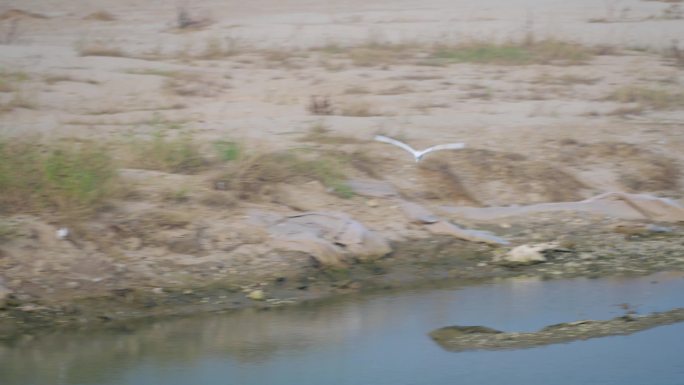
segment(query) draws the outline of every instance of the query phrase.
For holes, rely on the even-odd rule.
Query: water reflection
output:
[[[330,383],[330,375],[339,371],[345,374],[334,383],[384,383],[381,373],[414,369],[419,372],[421,361],[425,371],[436,370],[433,365],[441,363],[450,367],[469,355],[460,356],[442,351],[426,337],[426,333],[435,328],[451,324],[481,324],[505,330],[534,330],[547,324],[582,318],[611,318],[624,311],[615,305],[625,302],[636,304],[639,311],[648,312],[684,306],[684,298],[679,295],[684,287],[682,275],[661,275],[635,279],[544,281],[532,279],[505,280],[494,284],[473,287],[351,299],[323,305],[311,305],[262,311],[252,309],[230,314],[168,320],[141,325],[132,331],[112,331],[93,333],[68,333],[45,336],[33,341],[19,342],[12,346],[0,346],[0,383],[4,385],[17,384],[167,384],[213,373],[212,378],[201,383],[220,383],[227,378],[240,378],[240,384],[287,383],[295,378],[302,383]],[[315,373],[300,378],[294,368],[317,368]],[[416,373],[416,379],[404,383],[421,383],[422,374]]]

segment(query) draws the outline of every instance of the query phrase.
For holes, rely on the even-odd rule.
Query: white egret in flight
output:
[[[453,143],[437,145],[428,148],[420,151],[414,149],[408,145],[404,143],[394,139],[381,135],[376,135],[374,140],[386,143],[395,145],[411,153],[414,157],[416,162],[418,162],[427,154],[434,151],[452,149],[450,150],[462,149],[465,147],[465,143]]]

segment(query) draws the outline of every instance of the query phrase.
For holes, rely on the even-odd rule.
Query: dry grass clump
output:
[[[134,69],[130,69],[123,71],[128,74],[141,75],[146,75],[166,77],[172,77],[177,75],[179,73],[176,71],[159,69],[147,68]]]
[[[684,67],[684,50],[679,48],[679,41],[676,39],[672,40],[670,48],[665,51],[662,55],[667,59],[671,59],[675,67]]]
[[[334,145],[345,144],[351,144],[360,143],[359,139],[333,134],[323,122],[317,122],[310,127],[306,135],[300,139],[303,141],[312,142],[323,144],[330,144]]]
[[[676,93],[663,89],[658,89],[641,86],[625,86],[617,89],[607,96],[606,99],[623,103],[635,103],[644,108],[656,110],[660,110],[675,109],[684,107],[684,93]]]
[[[117,20],[115,16],[109,12],[104,10],[98,10],[100,11],[95,11],[84,17],[84,20],[107,21],[112,21]]]
[[[349,198],[354,195],[345,181],[345,175],[344,171],[345,165],[342,159],[328,155],[305,156],[293,151],[274,152],[245,156],[234,163],[215,185],[220,183],[235,191],[241,199],[257,200],[263,195],[269,193],[271,187],[278,183],[293,183],[317,180],[330,189],[335,195],[345,198]]]
[[[628,171],[621,172],[620,181],[629,189],[635,192],[652,191],[675,190],[679,188],[679,179],[681,175],[680,168],[673,160],[665,158],[658,158],[651,161],[652,162],[638,164]]]
[[[91,213],[102,206],[106,200],[115,194],[117,175],[113,160],[103,149],[93,145],[52,145],[40,147],[33,142],[7,139],[0,141],[0,210],[6,213],[56,211],[70,216]]]
[[[17,90],[18,84],[29,79],[29,77],[26,73],[19,71],[14,71],[0,70],[0,92],[13,92]]]
[[[338,115],[344,116],[355,117],[364,117],[379,116],[384,115],[376,110],[368,102],[360,101],[354,101],[348,103],[341,106]]]
[[[19,9],[8,9],[0,14],[0,21],[7,20],[26,18],[27,19],[48,19],[48,17],[44,15],[37,13],[26,11]]]
[[[429,161],[420,163],[418,170],[423,178],[421,182],[427,184],[428,188],[424,189],[423,194],[426,199],[436,199],[475,205],[479,206],[481,204],[465,185],[460,176],[449,167],[447,162],[431,159]]]
[[[176,9],[176,25],[178,29],[183,30],[195,30],[200,29],[212,24],[212,20],[207,17],[200,17],[193,15],[192,16],[190,11],[186,5],[179,5]]]
[[[500,43],[474,40],[452,44],[442,44],[395,43],[372,41],[354,46],[343,46],[331,44],[316,50],[332,57],[345,57],[357,66],[384,66],[396,64],[414,64],[438,66],[454,63],[472,63],[502,65],[550,64],[563,65],[583,64],[597,54],[604,54],[608,52],[605,47],[599,48],[590,47],[577,43],[551,39],[536,40],[532,37],[519,42],[511,41]]]
[[[680,4],[672,4],[662,11],[662,12],[659,16],[660,19],[669,20],[679,20],[684,18],[684,11]]]
[[[223,80],[210,77],[200,72],[186,71],[188,72],[176,72],[167,74],[167,78],[164,84],[165,89],[176,95],[183,96],[212,97],[219,95],[225,89],[230,86]]]
[[[353,46],[343,46],[332,43],[317,49],[316,50],[330,56],[337,57],[344,57],[350,60],[355,66],[381,66],[405,62],[409,59],[413,58],[420,49],[417,45],[405,43],[390,43],[375,41],[371,40],[362,44]]]
[[[343,93],[349,95],[368,94],[371,92],[367,87],[359,85],[355,85],[349,87],[345,89]]]
[[[128,56],[121,48],[114,46],[107,42],[99,41],[88,41],[86,42],[81,42],[77,43],[75,48],[77,52],[80,56],[93,56],[116,57],[123,57]]]
[[[0,112],[8,112],[18,108],[29,109],[36,109],[38,106],[35,100],[35,95],[19,88],[14,88],[10,98],[5,99],[5,101],[0,101]]]
[[[205,43],[204,49],[195,55],[189,54],[192,58],[206,60],[216,60],[221,59],[239,54],[243,51],[240,46],[239,41],[233,38],[229,37],[223,39],[216,37],[209,37]]]
[[[581,75],[571,74],[566,74],[558,76],[551,75],[547,73],[543,73],[535,77],[532,82],[537,84],[552,85],[560,85],[564,86],[581,84],[579,85],[591,85],[595,84],[600,81],[600,78]]]
[[[581,143],[570,143],[566,146],[562,147],[558,153],[560,161],[565,164],[577,164],[585,167],[594,164],[611,165],[621,183],[628,189],[635,192],[656,191],[676,191],[680,189],[681,169],[676,160],[662,154],[648,150],[637,144],[618,142],[600,142],[591,144]]]
[[[312,95],[307,106],[307,110],[314,115],[330,115],[334,114],[334,109],[330,100],[329,96],[322,96]]]
[[[100,82],[96,80],[90,79],[83,79],[75,77],[71,75],[65,74],[50,74],[43,77],[43,79],[46,83],[50,85],[55,84],[61,82],[73,82],[84,83],[94,85],[100,84]]]
[[[127,162],[130,167],[168,172],[173,173],[190,174],[198,172],[202,170],[208,165],[208,161],[203,157],[200,147],[189,134],[180,134],[174,137],[169,137],[161,131],[154,134],[151,140],[137,140],[130,143],[129,149],[131,153]]]
[[[233,207],[237,205],[239,201],[233,192],[229,191],[210,191],[203,194],[199,197],[199,202],[207,206],[219,208],[229,208]]]

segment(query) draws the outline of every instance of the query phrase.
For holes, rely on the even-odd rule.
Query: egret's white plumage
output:
[[[420,151],[414,149],[408,145],[404,143],[394,139],[381,135],[376,135],[374,140],[386,143],[395,145],[407,151],[413,155],[417,163],[427,154],[434,151],[452,149],[450,150],[462,149],[465,147],[465,143],[453,143],[437,145],[428,148]]]

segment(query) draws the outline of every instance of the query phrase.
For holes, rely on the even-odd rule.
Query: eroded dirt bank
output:
[[[171,277],[181,273],[198,278],[180,283],[162,275],[152,282],[149,277],[136,275],[131,271],[115,272],[99,281],[67,281],[81,284],[64,285],[64,275],[45,276],[42,272],[37,272],[20,284],[19,289],[4,297],[0,321],[3,338],[12,338],[38,328],[114,326],[140,318],[187,314],[203,311],[216,311],[254,306],[259,307],[281,306],[305,301],[381,290],[456,283],[475,283],[503,277],[535,276],[549,279],[580,276],[597,277],[617,275],[639,275],[659,271],[684,271],[681,227],[670,226],[671,232],[657,233],[624,234],[621,227],[624,223],[609,219],[599,220],[586,214],[565,213],[528,216],[521,221],[509,220],[504,227],[488,225],[498,228],[498,234],[516,244],[536,244],[540,241],[554,240],[557,244],[541,253],[546,261],[513,261],[504,259],[514,246],[499,246],[456,239],[452,236],[427,234],[423,237],[390,242],[391,252],[379,258],[368,260],[346,260],[334,266],[325,266],[314,260],[309,253],[291,251],[278,253],[281,257],[301,261],[301,265],[284,268],[278,264],[262,263],[257,271],[250,270],[248,274],[235,271],[222,271],[214,264],[166,265]],[[45,287],[42,291],[31,287],[39,284]]]

